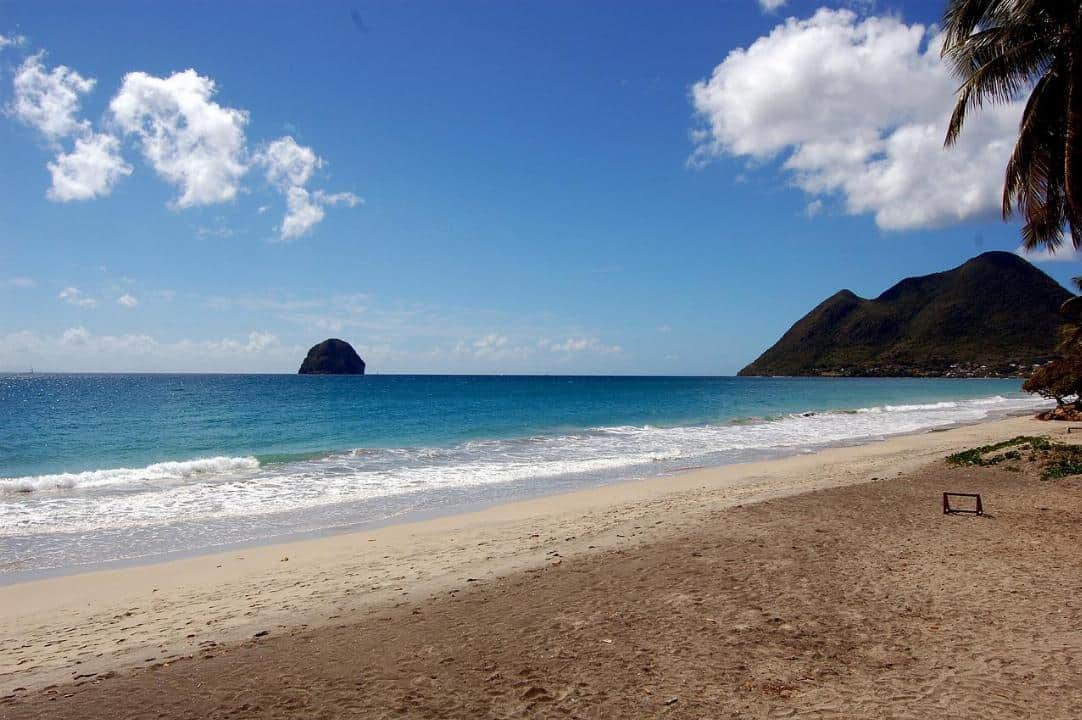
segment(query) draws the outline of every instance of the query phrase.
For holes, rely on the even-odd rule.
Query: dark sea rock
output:
[[[332,338],[324,341],[312,347],[308,352],[299,369],[299,374],[322,374],[365,375],[366,364],[350,344],[342,340]]]

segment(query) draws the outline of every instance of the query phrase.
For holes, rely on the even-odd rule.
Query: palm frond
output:
[[[959,95],[950,119],[944,144],[949,147],[956,142],[964,124],[968,110],[972,107],[981,108],[985,102],[1011,102],[1031,84],[1033,75],[1046,73],[1052,58],[1043,39],[1032,39],[1001,54],[992,56],[982,65],[972,70],[959,90]]]
[[[1029,92],[1016,143],[1006,168],[1001,209],[1005,219],[1017,210],[1023,217],[1022,237],[1025,248],[1054,251],[1062,245],[1068,227],[1073,246],[1082,248],[1082,4],[1077,0],[949,0],[943,18],[943,43],[941,55],[961,82],[948,124],[945,145],[955,144],[972,110],[987,104],[1006,104]]]
[[[1082,42],[1078,42],[1072,49],[1069,64],[1069,74],[1067,82],[1067,103],[1065,123],[1064,182],[1065,195],[1072,226],[1072,236],[1078,248],[1078,231],[1076,220],[1082,217]]]
[[[957,140],[970,109],[983,107],[985,103],[1009,103],[1031,86],[1035,78],[1044,75],[1055,61],[1059,45],[1058,34],[1050,32],[1046,17],[1038,13],[1016,17],[1009,23],[1006,19],[1013,13],[1017,15],[1017,6],[1024,0],[957,0],[948,7],[948,17],[953,10],[959,12],[961,17],[971,17],[964,12],[984,14],[976,24],[955,29],[966,34],[954,38],[949,31],[951,24],[949,16],[945,22],[948,28],[941,53],[951,67],[953,74],[962,80],[945,139],[945,146],[953,145]]]
[[[1029,209],[1045,204],[1046,187],[1052,180],[1055,146],[1061,142],[1064,98],[1062,76],[1056,73],[1049,73],[1038,81],[1026,104],[1020,124],[1018,139],[1006,169],[1002,205],[1004,218],[1010,217],[1015,203],[1024,216],[1029,214]]]
[[[991,17],[997,15],[997,6],[1001,5],[1001,0],[950,0],[944,13],[943,22],[945,38],[944,53],[948,47],[962,42]]]

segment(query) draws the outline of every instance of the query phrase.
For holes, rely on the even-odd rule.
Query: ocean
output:
[[[1020,392],[1019,380],[994,380],[684,377],[167,375],[0,375],[0,582],[121,562],[131,562],[373,526],[623,480],[665,475],[684,469],[757,460],[1033,411],[1046,403]]]

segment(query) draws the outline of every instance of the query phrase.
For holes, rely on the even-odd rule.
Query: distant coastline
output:
[[[1054,358],[1049,356],[1019,361],[996,364],[960,363],[930,363],[926,365],[879,365],[848,367],[810,368],[803,372],[797,372],[790,375],[772,375],[741,371],[739,377],[821,377],[844,378],[897,378],[980,379],[1026,379],[1036,367]]]

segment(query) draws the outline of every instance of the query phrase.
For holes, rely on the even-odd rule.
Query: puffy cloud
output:
[[[294,186],[305,186],[316,169],[322,167],[324,161],[309,147],[299,145],[292,136],[285,136],[270,143],[257,157],[257,161],[265,167],[267,180],[272,184],[284,190]]]
[[[292,136],[283,136],[267,145],[254,159],[264,167],[267,181],[278,189],[286,197],[287,211],[279,228],[279,239],[286,241],[296,239],[310,232],[325,216],[325,207],[343,204],[352,208],[361,202],[361,198],[348,192],[330,194],[320,190],[311,193],[306,186],[316,170],[322,167],[325,162],[310,147],[299,145]]]
[[[308,183],[325,162],[309,147],[300,145],[290,135],[275,139],[253,156],[247,155],[247,111],[223,106],[213,100],[216,90],[214,81],[191,69],[162,78],[142,72],[128,72],[108,106],[117,131],[136,139],[146,161],[158,175],[180,190],[173,206],[181,208],[231,201],[239,193],[242,179],[254,163],[264,168],[268,182],[286,198],[286,213],[278,230],[280,239],[289,241],[307,234],[325,218],[327,206],[356,206],[363,200],[350,192],[331,193],[309,189]],[[47,69],[41,51],[22,62],[14,77],[14,100],[8,109],[11,115],[41,132],[57,155],[47,166],[53,180],[46,197],[55,201],[86,200],[110,194],[117,181],[133,172],[121,156],[121,139],[105,132],[95,132],[90,122],[79,117],[80,99],[94,88],[96,82],[63,65]],[[19,43],[24,39],[0,36],[0,48]],[[72,149],[65,153],[60,141],[74,137]],[[268,209],[263,205],[258,211],[261,215]]]
[[[138,304],[138,299],[126,292],[117,299],[117,303],[124,307],[131,309],[136,307]]]
[[[83,295],[82,291],[75,287],[69,287],[63,289],[58,295],[58,299],[66,303],[74,306],[91,308],[97,306],[97,300]]]
[[[214,81],[190,69],[162,78],[139,72],[128,73],[109,105],[118,126],[126,133],[138,136],[145,159],[162,178],[178,187],[181,193],[174,203],[181,208],[230,201],[236,196],[241,179],[248,169],[245,159],[247,112],[238,109],[223,107],[211,99],[216,90]]]
[[[47,71],[42,61],[45,53],[39,52],[27,58],[17,70],[13,80],[14,98],[10,110],[17,119],[37,129],[52,142],[86,130],[88,122],[77,118],[80,105],[80,96],[90,92],[95,85],[95,80],[84,77],[74,70],[62,65]]]
[[[312,193],[301,187],[290,187],[287,192],[287,212],[280,227],[280,238],[286,241],[298,238],[306,234],[325,217],[325,207],[342,204],[352,208],[363,201],[357,196],[349,192],[330,194],[319,191]]]
[[[52,184],[46,194],[49,199],[62,202],[89,199],[110,194],[115,184],[123,177],[131,174],[132,168],[121,158],[119,140],[111,135],[98,133],[89,133],[84,137],[76,139],[71,153],[59,153],[55,160],[47,165],[52,177]]]
[[[40,131],[57,152],[54,160],[46,165],[53,181],[46,194],[49,199],[61,202],[88,199],[108,195],[117,181],[133,171],[121,158],[119,140],[108,134],[92,132],[89,122],[78,117],[81,96],[91,91],[97,82],[63,65],[47,70],[42,63],[43,53],[38,53],[26,59],[16,72],[14,80],[14,99],[10,110],[16,118]],[[75,136],[72,152],[63,152],[59,141]]]
[[[280,239],[285,240],[291,240],[302,236],[307,233],[325,217],[325,212],[322,206],[314,200],[310,193],[306,189],[299,187],[290,187],[287,192],[287,212],[280,227]]]
[[[907,25],[896,17],[861,17],[849,10],[823,8],[806,20],[791,18],[745,48],[733,50],[708,78],[692,86],[692,102],[704,126],[693,134],[697,145],[691,163],[705,163],[718,156],[731,155],[759,162],[781,157],[795,184],[812,196],[841,195],[850,214],[872,213],[879,227],[890,229],[933,227],[993,215],[999,210],[1003,171],[1016,134],[1021,102],[991,107],[971,116],[957,146],[944,150],[943,141],[956,86],[939,54],[942,39],[920,24]]]

